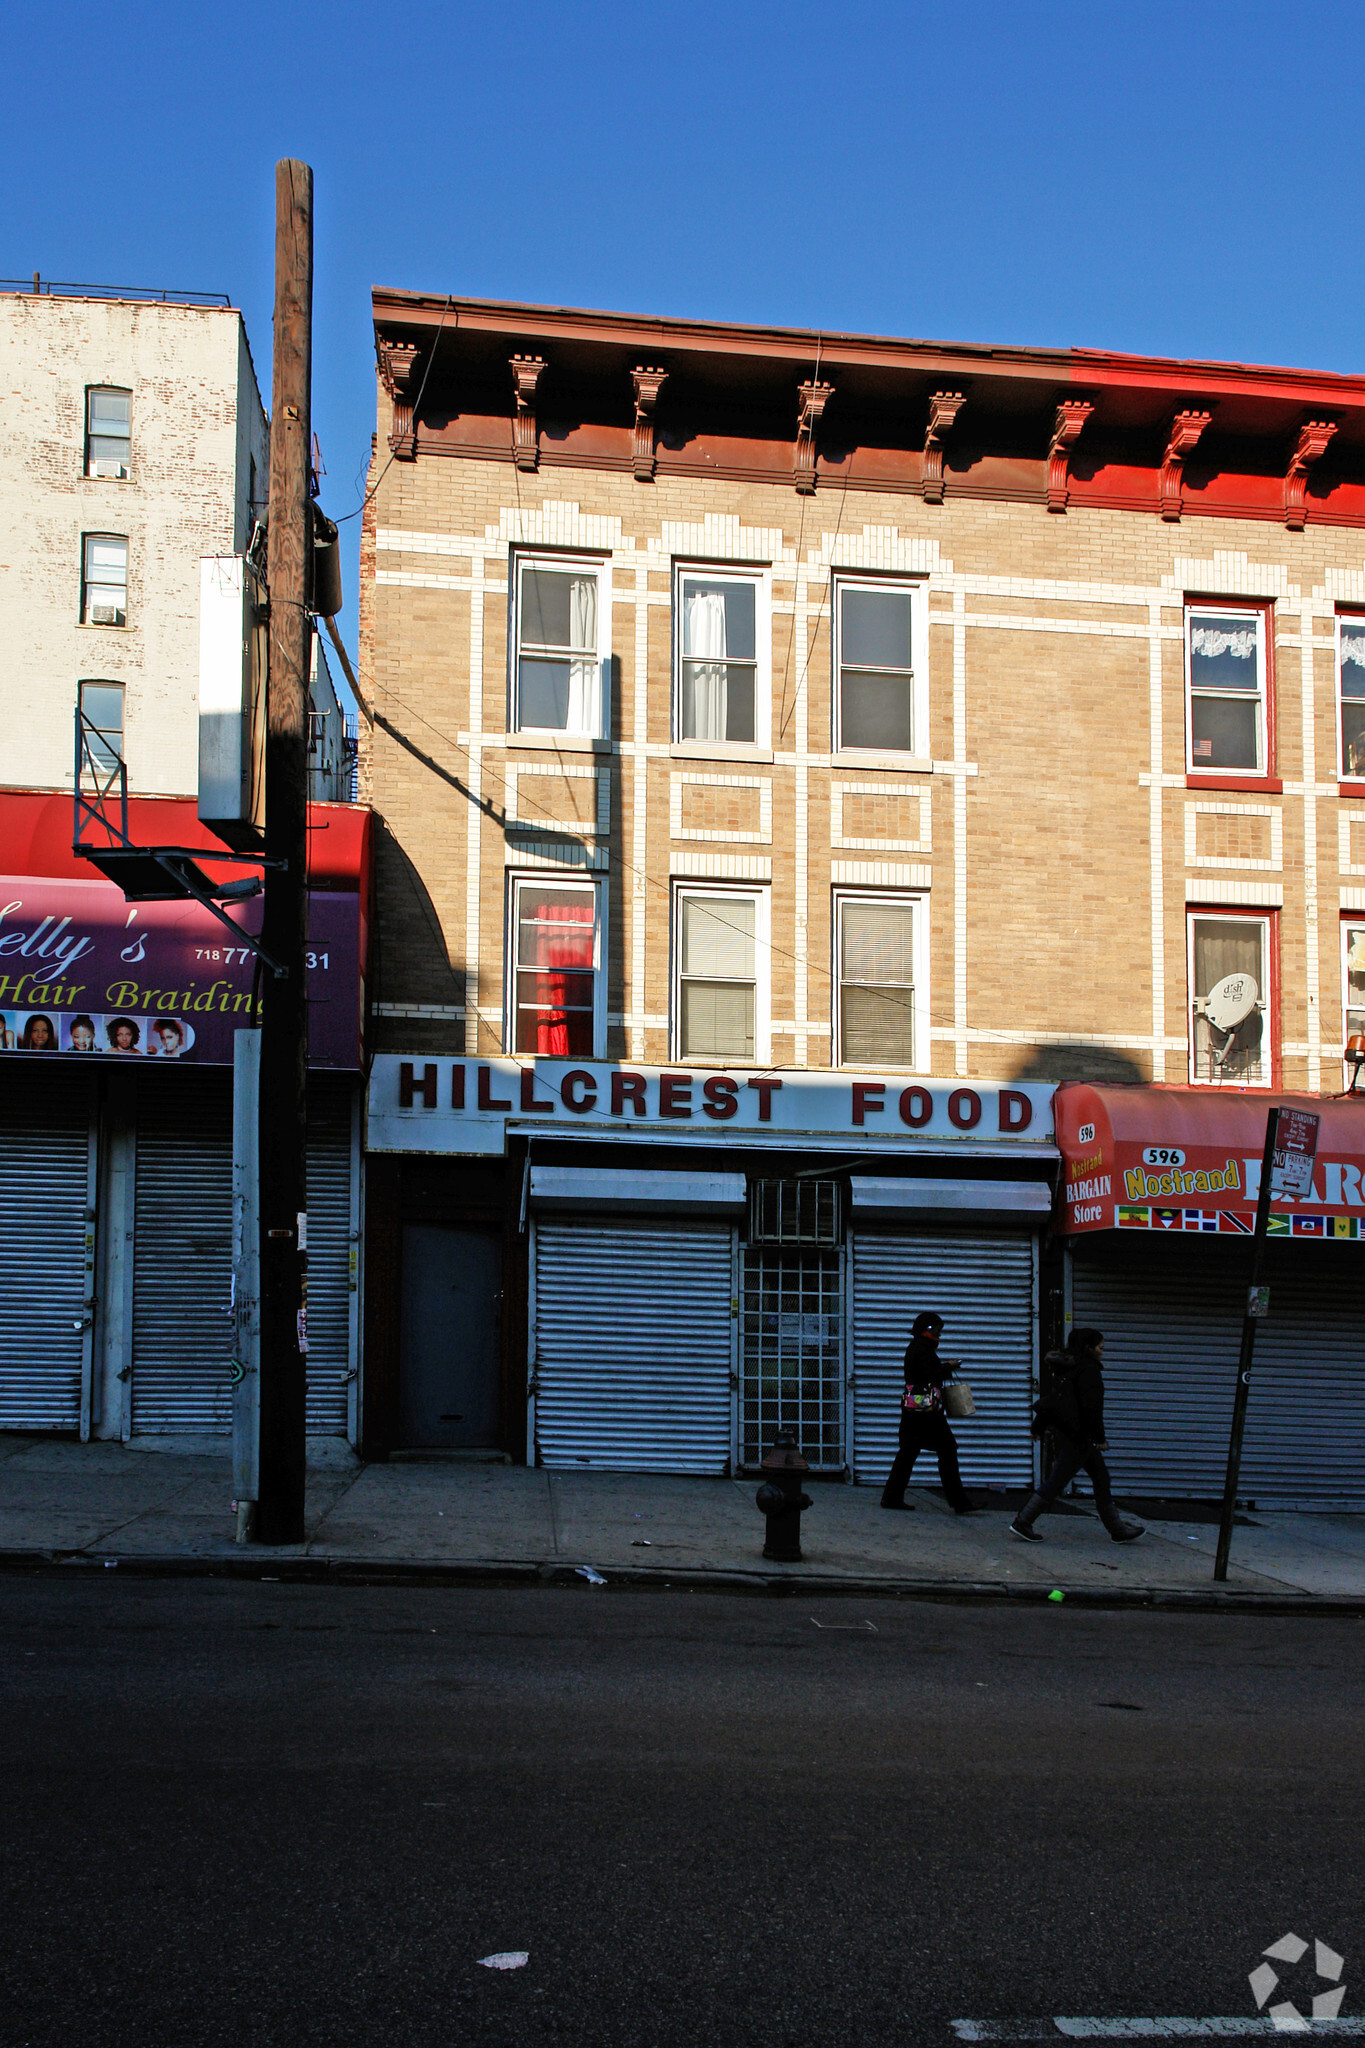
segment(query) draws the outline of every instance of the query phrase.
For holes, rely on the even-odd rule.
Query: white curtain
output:
[[[688,736],[703,740],[722,741],[727,737],[728,713],[728,673],[726,665],[726,625],[724,592],[714,590],[691,592],[686,596],[684,618],[684,649],[687,662],[685,682],[691,694],[691,719],[687,719],[688,706],[684,706],[684,727]]]
[[[597,730],[598,703],[597,630],[597,583],[594,577],[575,577],[570,584],[570,644],[572,648],[585,650],[585,658],[573,658],[570,663],[567,731],[580,734],[594,734]]]

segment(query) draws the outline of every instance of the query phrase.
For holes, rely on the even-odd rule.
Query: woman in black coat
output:
[[[1083,1467],[1092,1481],[1096,1510],[1103,1525],[1116,1542],[1134,1541],[1145,1532],[1142,1525],[1125,1521],[1115,1508],[1110,1475],[1102,1453],[1107,1447],[1104,1419],[1103,1334],[1095,1328],[1073,1328],[1052,1390],[1039,1405],[1039,1425],[1053,1431],[1058,1451],[1048,1476],[1010,1524],[1010,1533],[1026,1541],[1044,1540],[1033,1525]]]
[[[955,1368],[937,1357],[944,1318],[931,1311],[916,1316],[904,1361],[905,1390],[899,1428],[899,1448],[885,1486],[881,1502],[883,1508],[906,1510],[905,1490],[920,1449],[933,1451],[937,1456],[940,1478],[947,1500],[957,1515],[976,1512],[967,1496],[960,1473],[956,1441],[943,1408],[943,1384]]]

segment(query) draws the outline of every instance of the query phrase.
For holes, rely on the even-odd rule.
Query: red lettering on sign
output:
[[[771,1122],[771,1099],[773,1091],[781,1088],[782,1084],[780,1080],[762,1077],[748,1079],[747,1086],[757,1091],[759,1098],[758,1122],[763,1123]]]
[[[451,1108],[459,1110],[464,1110],[466,1099],[466,1070],[462,1064],[454,1063],[452,1067],[451,1082]]]
[[[659,1113],[661,1117],[676,1118],[690,1118],[692,1113],[691,1104],[692,1077],[687,1074],[664,1073],[659,1077]]]
[[[403,1061],[400,1065],[400,1108],[411,1108],[414,1104],[415,1095],[420,1094],[423,1107],[430,1109],[436,1108],[438,1086],[437,1069],[434,1064],[426,1064],[420,1081],[415,1078],[413,1064]]]
[[[722,1120],[731,1118],[737,1114],[739,1105],[738,1083],[729,1076],[717,1075],[707,1079],[702,1089],[704,1114],[713,1119]]]
[[[510,1110],[512,1106],[511,1099],[496,1098],[491,1095],[491,1069],[485,1065],[479,1065],[477,1072],[477,1103],[479,1111],[497,1111]]]
[[[863,1126],[867,1111],[881,1113],[884,1109],[884,1098],[885,1089],[883,1084],[853,1083],[852,1088],[852,1121],[855,1126]]]
[[[982,1112],[982,1104],[979,1096],[973,1089],[963,1088],[954,1091],[949,1097],[947,1106],[949,1118],[955,1127],[964,1130],[974,1128],[980,1120]]]
[[[596,1082],[591,1073],[581,1069],[571,1071],[564,1076],[561,1085],[561,1098],[567,1108],[577,1113],[583,1113],[595,1107],[597,1099]]]
[[[543,1100],[536,1097],[536,1078],[534,1068],[522,1068],[520,1078],[520,1107],[523,1112],[553,1112],[554,1104],[552,1100]]]
[[[611,1115],[622,1116],[628,1099],[633,1113],[642,1115],[646,1114],[646,1081],[643,1075],[627,1071],[616,1071],[611,1076]]]
[[[1015,1090],[1001,1088],[999,1096],[999,1128],[1001,1132],[1018,1132],[1028,1128],[1032,1119],[1032,1105],[1027,1095]]]
[[[915,1129],[921,1128],[930,1121],[933,1113],[933,1097],[926,1088],[912,1086],[902,1092],[899,1099],[899,1115],[902,1122],[909,1127]]]

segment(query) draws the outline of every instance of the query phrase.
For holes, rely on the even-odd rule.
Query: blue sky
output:
[[[269,385],[274,160],[299,155],[316,171],[315,423],[327,469],[323,503],[337,517],[358,506],[374,418],[370,286],[979,342],[1089,346],[1358,371],[1365,367],[1361,277],[1363,130],[1353,117],[1365,37],[1363,5],[965,0],[959,5],[692,0],[688,8],[601,4],[298,5],[110,10],[54,1],[7,17],[6,120],[0,135],[0,275],[225,290],[244,310],[264,391]],[[355,650],[354,519],[343,634]]]

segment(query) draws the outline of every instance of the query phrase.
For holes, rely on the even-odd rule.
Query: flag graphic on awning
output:
[[[1116,1211],[1117,1224],[1119,1228],[1150,1228],[1150,1210],[1148,1206],[1118,1205]]]
[[[1184,1228],[1188,1231],[1197,1231],[1216,1232],[1218,1228],[1218,1212],[1186,1209],[1184,1213]]]

